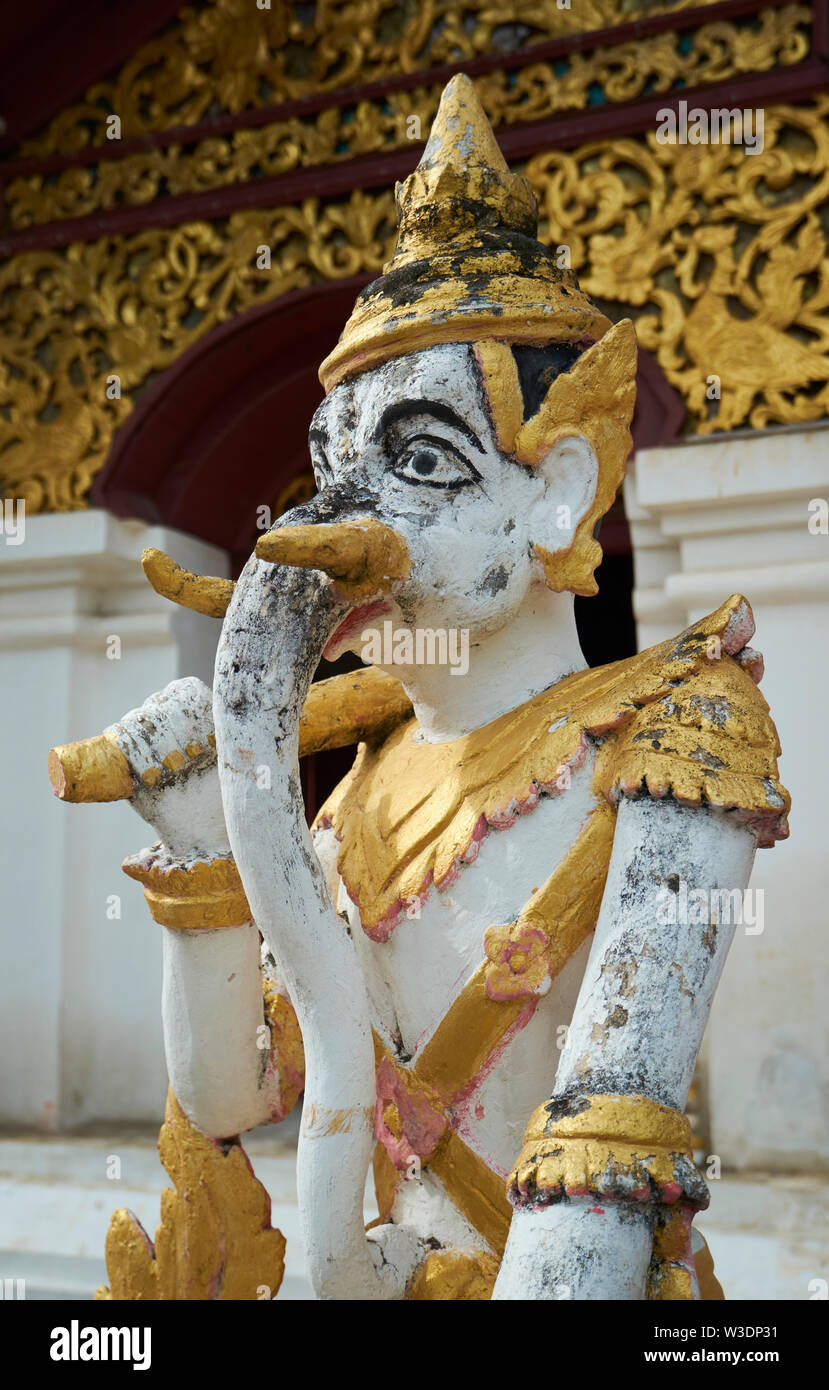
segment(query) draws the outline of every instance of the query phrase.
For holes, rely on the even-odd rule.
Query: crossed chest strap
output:
[[[485,959],[461,991],[427,1044],[408,1065],[396,1060],[375,1032],[377,1079],[375,1178],[381,1217],[388,1217],[399,1177],[417,1161],[421,1168],[428,1166],[442,1182],[454,1204],[492,1248],[502,1254],[512,1212],[505,1193],[505,1176],[495,1171],[457,1135],[454,1106],[467,1095],[513,1029],[527,1023],[556,976],[595,927],[611,855],[615,815],[609,803],[599,802],[591,813],[578,839],[546,883],[533,895],[517,919],[508,925],[490,927],[484,936]]]

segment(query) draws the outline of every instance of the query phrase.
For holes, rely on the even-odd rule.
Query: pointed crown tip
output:
[[[485,168],[502,173],[508,172],[508,166],[500,149],[487,116],[481,104],[472,81],[464,74],[456,74],[444,88],[426,146],[418,167],[422,169],[430,169],[440,165],[450,165],[463,168]]]

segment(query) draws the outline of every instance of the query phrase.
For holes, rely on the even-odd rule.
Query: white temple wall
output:
[[[227,575],[226,554],[173,530],[118,520],[99,510],[27,517],[23,544],[0,541],[0,668],[2,672],[0,839],[4,912],[0,943],[0,1123],[49,1130],[96,1122],[160,1121],[167,1087],[160,1015],[161,941],[139,888],[121,873],[121,859],[152,841],[153,833],[126,804],[65,806],[53,796],[45,763],[50,746],[98,733],[154,691],[186,673],[211,681],[219,623],[175,607],[152,592],[140,569],[142,547],[156,545],[195,571]]]

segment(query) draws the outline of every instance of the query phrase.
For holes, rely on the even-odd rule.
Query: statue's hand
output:
[[[131,803],[140,816],[152,826],[168,850],[175,855],[227,853],[229,848],[218,778],[211,690],[195,677],[175,681],[123,717],[107,731],[125,757],[136,783]]]

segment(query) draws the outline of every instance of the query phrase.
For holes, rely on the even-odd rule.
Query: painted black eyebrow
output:
[[[471,427],[448,405],[423,399],[397,401],[385,409],[373,434],[374,442],[378,441],[390,426],[400,420],[426,414],[432,415],[435,419],[453,427],[461,433],[483,454],[487,451]]]

